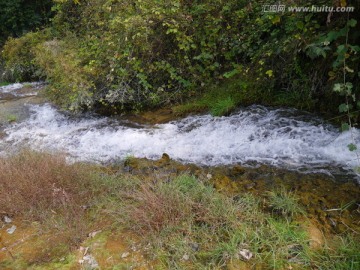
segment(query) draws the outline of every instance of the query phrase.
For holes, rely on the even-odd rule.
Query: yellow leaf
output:
[[[277,15],[272,19],[272,23],[275,24],[276,24],[280,23],[281,19],[282,18],[278,15]]]
[[[269,78],[273,77],[273,70],[268,70],[264,73],[269,76]]]

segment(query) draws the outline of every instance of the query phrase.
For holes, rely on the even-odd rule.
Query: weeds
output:
[[[173,108],[174,113],[178,115],[182,115],[187,114],[193,112],[200,112],[208,110],[212,115],[216,116],[220,116],[227,115],[233,111],[239,104],[244,105],[248,105],[252,102],[255,102],[257,95],[250,94],[248,90],[248,83],[243,81],[230,81],[222,85],[214,87],[207,89],[205,93],[196,97],[195,99],[184,104],[177,106]]]
[[[43,252],[36,253],[33,263],[46,262],[51,258],[66,254],[70,249],[83,241],[92,226],[91,215],[98,210],[93,204],[95,194],[101,194],[101,183],[95,184],[91,180],[96,174],[95,170],[89,170],[89,165],[74,164],[70,165],[66,163],[65,156],[60,155],[56,156],[48,154],[24,151],[14,156],[0,159],[0,206],[1,212],[13,217],[31,222],[36,222],[40,224],[38,234],[47,239],[41,244]],[[59,251],[59,246],[64,247]]]
[[[211,110],[211,114],[214,116],[217,116],[228,115],[236,106],[235,102],[231,97],[227,97],[227,98],[218,101],[212,106]]]
[[[340,270],[344,269],[351,270],[360,269],[360,252],[359,254],[360,246],[360,242],[353,238],[348,236],[343,237],[339,237],[335,238],[329,246],[325,248],[312,253],[309,255],[312,259],[312,266],[317,269],[336,270]]]
[[[274,213],[277,213],[287,217],[293,217],[300,214],[304,214],[304,211],[298,202],[299,199],[293,194],[294,193],[288,192],[283,188],[281,188],[281,189],[273,191],[269,191],[267,194],[268,198],[268,205],[270,206]]]
[[[63,211],[68,212],[72,210],[75,212],[80,209],[71,209],[77,205],[81,206],[91,195],[84,191],[87,176],[84,170],[79,166],[68,166],[65,161],[65,157],[57,157],[47,154],[42,154],[25,151],[10,158],[0,158],[0,208],[10,215],[24,215],[35,220],[42,220],[51,211]]]
[[[100,167],[82,164],[66,164],[64,157],[60,155],[56,157],[48,154],[25,151],[15,156],[0,159],[0,210],[8,215],[39,222],[46,239],[32,244],[38,252],[31,258],[20,258],[14,253],[15,261],[0,262],[0,267],[15,267],[19,263],[26,268],[29,263],[40,266],[30,269],[52,269],[49,265],[53,263],[60,269],[59,256],[64,257],[69,256],[69,250],[83,241],[95,222],[107,222],[110,228],[120,234],[125,231],[141,239],[142,246],[146,246],[146,259],[156,260],[160,269],[220,269],[241,261],[243,267],[265,269],[359,269],[360,257],[358,251],[360,247],[357,238],[349,236],[335,239],[323,248],[311,250],[309,234],[294,220],[298,216],[304,216],[305,212],[298,204],[296,195],[283,189],[268,192],[266,197],[261,199],[250,194],[238,194],[234,198],[218,192],[209,184],[189,175],[183,175],[164,179],[148,176],[142,179],[118,174],[112,174]],[[244,250],[251,256],[243,257]]]
[[[9,123],[15,122],[19,119],[18,118],[16,115],[10,114],[6,116],[6,118]]]
[[[10,84],[12,83],[8,82],[0,82],[0,87],[9,85]]]

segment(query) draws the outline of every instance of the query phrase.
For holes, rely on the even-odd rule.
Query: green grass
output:
[[[15,122],[19,119],[18,118],[17,116],[13,114],[10,114],[6,116],[6,118],[9,123]]]
[[[235,101],[230,97],[228,97],[225,99],[220,100],[213,105],[211,109],[211,114],[214,116],[221,116],[229,114],[230,112],[234,110],[236,106]]]
[[[33,247],[41,247],[31,262],[16,256],[16,260],[0,262],[0,267],[7,267],[11,269],[56,269],[67,269],[64,265],[72,263],[73,258],[59,263],[59,257],[72,258],[70,251],[83,244],[87,233],[99,228],[95,225],[106,220],[108,229],[92,240],[85,241],[85,246],[112,232],[132,232],[146,248],[146,259],[157,260],[157,269],[218,269],[225,268],[232,263],[236,266],[239,262],[248,268],[269,269],[313,269],[359,269],[360,253],[359,237],[354,234],[344,235],[328,240],[326,245],[316,250],[311,250],[310,237],[304,227],[300,226],[296,218],[306,219],[306,213],[298,203],[298,197],[284,189],[269,191],[265,197],[258,197],[247,193],[231,197],[218,192],[212,185],[188,174],[167,178],[147,176],[142,178],[112,173],[105,168],[86,164],[67,165],[62,157],[56,157],[46,154],[24,152],[14,157],[0,159],[0,208],[11,216],[22,217],[30,222],[37,221],[43,233],[54,232],[53,237],[47,237]],[[252,253],[252,258],[247,261],[240,253],[243,249]],[[54,194],[54,187],[66,193]]]
[[[212,86],[207,89],[205,89],[203,93],[198,94],[194,99],[187,102],[183,104],[173,107],[174,114],[182,115],[187,114],[193,112],[198,112],[209,111],[212,115],[217,116],[227,115],[233,111],[237,106],[242,105],[249,105],[258,101],[258,96],[254,92],[250,91],[250,87],[249,83],[239,80],[235,80],[233,79],[221,84]]]
[[[308,255],[311,259],[312,266],[317,269],[326,270],[353,270],[360,269],[360,240],[347,235],[344,236],[338,236],[333,239],[328,241],[329,246],[326,246],[322,249],[314,251],[310,251]]]
[[[237,106],[248,106],[254,104],[260,104],[270,106],[288,106],[306,110],[312,110],[315,108],[315,104],[313,100],[311,100],[311,95],[305,91],[301,92],[295,91],[284,91],[275,89],[271,86],[264,83],[253,83],[251,78],[231,78],[204,89],[198,92],[195,97],[179,105],[173,107],[174,113],[182,116],[190,113],[209,112],[214,116],[221,116],[230,114]]]
[[[206,267],[223,267],[232,260],[241,259],[240,250],[247,249],[253,253],[251,264],[266,265],[274,269],[281,269],[288,264],[288,260],[299,256],[306,257],[301,254],[308,249],[308,237],[305,231],[286,219],[275,218],[262,209],[260,200],[250,195],[246,195],[235,200],[219,193],[215,189],[188,175],[183,175],[170,182],[163,182],[153,183],[148,186],[140,185],[140,190],[129,196],[129,201],[122,204],[118,211],[120,224],[128,230],[132,230],[146,238],[145,242],[150,243],[154,253],[158,256],[166,269],[206,269]],[[194,268],[189,268],[188,261],[184,262],[184,255],[188,258]],[[199,249],[194,250],[194,242]]]
[[[286,217],[293,217],[300,214],[304,214],[304,210],[303,209],[298,203],[299,199],[294,193],[288,192],[285,188],[281,188],[281,189],[270,191],[267,192],[268,202],[268,204],[274,213],[277,213],[282,215]]]
[[[0,82],[0,87],[9,85],[12,83],[8,82]]]

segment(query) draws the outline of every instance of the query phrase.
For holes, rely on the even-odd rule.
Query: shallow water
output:
[[[251,165],[263,163],[284,168],[300,170],[310,172],[341,173],[358,165],[355,153],[348,150],[347,145],[352,141],[350,132],[340,133],[337,128],[310,114],[291,109],[276,109],[255,105],[245,108],[241,108],[228,117],[213,117],[209,115],[190,116],[180,120],[167,123],[149,126],[89,114],[76,117],[61,112],[49,104],[36,105],[32,104],[25,104],[29,112],[29,117],[22,121],[8,125],[4,130],[4,135],[0,143],[0,150],[3,154],[17,148],[24,147],[46,150],[63,151],[69,154],[73,159],[85,161],[108,162],[128,156],[145,157],[152,159],[158,158],[164,153],[177,160],[202,165],[227,165],[237,163]],[[360,137],[359,130],[353,129],[352,131],[358,142]]]
[[[42,82],[33,82],[31,83],[16,83],[3,86],[0,87],[0,100],[7,100],[22,97],[34,96],[37,95],[38,91],[37,91],[40,87],[44,85],[44,83]]]

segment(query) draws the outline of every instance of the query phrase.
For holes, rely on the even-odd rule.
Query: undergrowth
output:
[[[58,269],[71,269],[76,261],[70,258],[74,248],[79,247],[91,231],[101,228],[105,234],[129,232],[140,240],[146,260],[156,261],[156,269],[216,269],[237,267],[263,269],[359,269],[359,240],[356,235],[346,235],[330,238],[322,247],[315,249],[310,246],[311,239],[306,226],[306,213],[294,194],[284,189],[269,191],[266,196],[260,197],[245,193],[233,197],[220,193],[208,182],[187,174],[169,178],[153,177],[149,176],[141,178],[123,174],[98,166],[86,164],[67,164],[64,156],[25,151],[12,157],[1,157],[0,162],[0,212],[18,220],[27,220],[29,227],[36,222],[39,235],[46,236],[41,240],[32,244],[34,252],[30,259],[15,253],[14,260],[0,261],[0,266],[12,269],[51,269],[55,264]],[[62,264],[60,258],[65,258]]]

